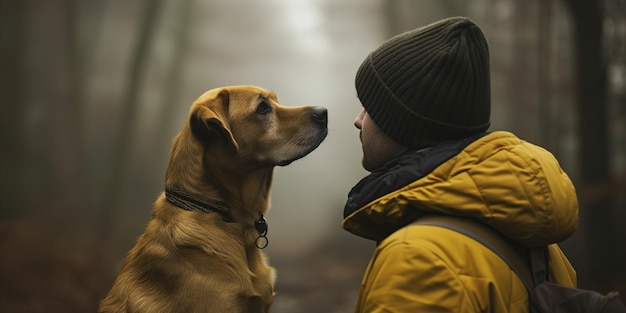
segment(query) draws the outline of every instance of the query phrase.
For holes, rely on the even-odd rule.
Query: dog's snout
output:
[[[311,109],[311,116],[314,121],[320,124],[327,125],[328,120],[328,116],[327,109],[323,107],[315,107]]]

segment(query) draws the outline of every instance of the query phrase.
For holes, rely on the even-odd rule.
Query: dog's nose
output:
[[[311,109],[311,116],[314,121],[320,124],[327,125],[328,121],[328,116],[327,109],[323,107],[315,107]]]

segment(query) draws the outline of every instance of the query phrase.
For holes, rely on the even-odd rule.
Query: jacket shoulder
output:
[[[369,277],[363,278],[366,286],[368,280],[378,287],[371,286],[373,290],[402,293],[415,299],[410,299],[419,309],[434,308],[445,309],[451,312],[477,312],[489,308],[489,312],[527,312],[527,297],[524,285],[514,273],[509,269],[508,265],[490,250],[472,239],[451,230],[435,226],[411,224],[393,233],[378,245],[367,274]]]

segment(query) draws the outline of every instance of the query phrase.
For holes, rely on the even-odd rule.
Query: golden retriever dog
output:
[[[267,226],[264,216],[268,209],[274,167],[287,165],[316,149],[327,135],[327,112],[326,108],[309,106],[287,107],[280,104],[274,93],[255,86],[232,86],[209,90],[197,99],[191,107],[188,121],[174,141],[165,179],[165,190],[153,205],[152,216],[144,232],[130,251],[112,288],[99,307],[99,312],[214,312],[245,313],[268,312],[274,296],[275,272],[260,249],[267,245]]]

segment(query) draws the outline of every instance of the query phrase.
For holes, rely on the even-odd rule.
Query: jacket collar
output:
[[[474,141],[488,134],[489,133],[481,133],[470,137],[458,140],[448,141],[428,149],[408,152],[391,161],[381,168],[372,172],[371,174],[365,177],[350,190],[344,210],[344,225],[350,218],[352,223],[362,224],[361,227],[369,228],[367,227],[375,228],[384,222],[379,220],[380,224],[374,225],[375,221],[368,221],[362,220],[357,217],[359,210],[366,206],[370,203],[419,179],[429,174],[436,168],[458,154]],[[381,231],[384,233],[395,231],[397,229],[390,229]],[[421,212],[415,211],[416,218]],[[411,219],[407,219],[407,223],[411,223]],[[378,240],[381,238],[370,238],[369,239]]]
[[[471,143],[487,134],[488,133],[481,133],[470,137],[453,141],[449,141],[433,147],[416,151],[410,151],[389,162],[381,168],[374,171],[369,175],[364,178],[356,185],[351,190],[348,195],[348,199],[344,209],[344,219],[354,212],[372,201],[409,184],[427,175],[440,165],[456,155]]]

